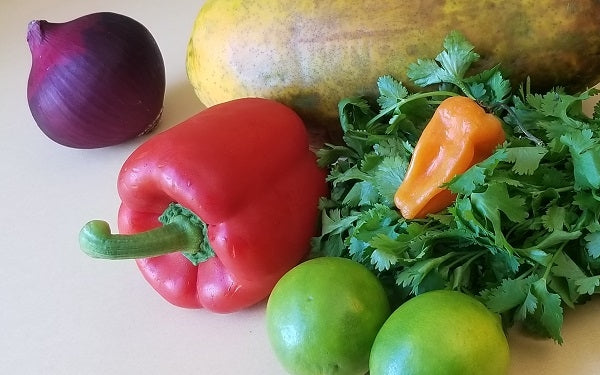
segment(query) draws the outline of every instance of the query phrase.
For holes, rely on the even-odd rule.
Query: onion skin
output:
[[[149,31],[140,23],[126,16],[108,12],[100,12],[87,15],[65,23],[53,23],[38,20],[30,22],[26,38],[32,54],[32,64],[27,87],[27,98],[32,115],[40,129],[53,141],[68,147],[87,149],[104,147],[119,144],[151,131],[158,123],[162,112],[166,83],[164,62],[157,43]]]

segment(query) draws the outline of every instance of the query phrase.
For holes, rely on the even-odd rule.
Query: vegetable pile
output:
[[[574,94],[559,86],[540,94],[531,87],[548,87],[548,82],[525,81],[517,89],[503,73],[503,66],[481,62],[473,44],[460,32],[450,32],[436,58],[420,59],[408,66],[405,83],[388,74],[377,79],[378,98],[350,97],[339,101],[338,109],[343,141],[311,152],[306,124],[293,108],[297,106],[305,117],[327,119],[330,112],[319,92],[324,87],[329,101],[337,97],[330,87],[345,89],[363,85],[345,70],[346,64],[364,79],[369,75],[354,66],[356,51],[362,49],[362,39],[335,34],[336,50],[352,52],[327,61],[330,72],[321,65],[321,45],[300,41],[309,49],[292,54],[303,56],[301,89],[284,87],[277,76],[294,83],[294,73],[251,72],[254,96],[237,94],[243,74],[214,73],[202,52],[218,50],[203,33],[214,29],[197,20],[189,46],[186,70],[193,86],[209,108],[140,145],[123,164],[116,184],[121,201],[118,220],[119,234],[112,234],[108,223],[97,220],[87,223],[80,232],[80,247],[89,256],[106,259],[135,259],[144,278],[164,299],[176,306],[230,314],[269,298],[266,314],[269,339],[281,363],[292,373],[396,373],[398,368],[417,373],[506,373],[510,358],[504,329],[518,322],[533,332],[562,344],[563,308],[573,308],[600,292],[600,103],[590,116],[583,111],[583,102],[600,93],[593,88]],[[28,103],[36,123],[49,138],[67,147],[94,148],[114,145],[152,131],[161,117],[165,88],[165,65],[156,41],[144,26],[129,17],[102,11],[59,24],[33,20],[27,31],[33,61],[28,83]],[[259,43],[242,43],[226,56],[259,56],[276,64],[298,67],[260,52]],[[373,60],[361,60],[363,66],[384,66],[401,61],[386,54],[390,44],[384,42],[385,54],[369,51]],[[576,61],[568,77],[583,77],[579,55],[561,51]],[[576,43],[562,31],[577,52],[597,35],[588,30],[592,37]],[[314,68],[326,79],[310,81],[316,74],[308,68],[313,57]],[[245,62],[239,66],[264,68],[269,64]],[[261,95],[260,86],[284,90]],[[494,56],[514,61],[509,50]],[[210,21],[210,12],[202,11],[198,20]],[[237,99],[221,101],[221,95],[238,95]],[[365,35],[385,34],[360,28]],[[216,56],[214,67],[227,67]],[[235,27],[252,36],[252,29]],[[206,85],[205,76],[219,85]],[[582,5],[575,19],[586,13]],[[251,44],[253,53],[242,53]]]
[[[346,256],[369,267],[385,285],[392,300],[398,304],[416,295],[435,289],[454,289],[476,296],[491,310],[501,314],[506,326],[520,322],[531,331],[560,342],[564,308],[585,302],[600,289],[600,105],[596,105],[591,117],[583,113],[582,102],[599,93],[595,88],[569,95],[560,86],[544,94],[532,93],[529,80],[515,91],[498,66],[471,74],[471,67],[479,58],[472,44],[457,32],[451,32],[444,41],[444,50],[434,59],[420,59],[409,67],[408,76],[422,91],[412,93],[400,82],[389,76],[380,77],[377,83],[380,95],[375,104],[362,97],[347,98],[338,103],[344,144],[326,146],[318,152],[320,165],[330,168],[331,197],[321,199],[322,232],[312,243],[314,256]],[[423,218],[405,219],[395,207],[394,196],[406,173],[418,139],[439,104],[446,98],[457,95],[469,97],[505,123],[506,140],[491,155],[443,185],[457,197],[446,209]]]

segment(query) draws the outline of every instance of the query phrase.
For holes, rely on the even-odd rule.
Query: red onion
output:
[[[37,20],[29,23],[27,39],[32,55],[32,65],[29,77],[27,94],[30,110],[38,126],[49,138],[62,145],[77,148],[97,148],[118,144],[150,131],[156,126],[161,116],[165,90],[165,71],[163,58],[155,40],[149,31],[140,23],[124,15],[102,12],[87,15],[65,23],[53,23]]]

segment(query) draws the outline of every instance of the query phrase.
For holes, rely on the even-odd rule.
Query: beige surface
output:
[[[87,13],[108,10],[126,14],[144,23],[156,37],[165,57],[168,85],[164,116],[160,130],[178,123],[201,108],[185,78],[184,59],[187,39],[195,15],[202,1],[134,1],[112,0],[82,2],[73,0],[3,0],[0,4],[0,114],[0,161],[2,181],[0,234],[3,241],[0,280],[0,374],[281,374],[282,370],[271,353],[264,330],[264,304],[237,314],[221,315],[175,308],[162,301],[142,279],[133,262],[107,262],[89,259],[78,249],[77,232],[88,219],[103,218],[115,225],[118,200],[115,188],[116,175],[123,161],[142,140],[100,150],[75,150],[61,147],[45,138],[33,122],[27,107],[25,92],[31,57],[25,40],[26,24],[33,19],[65,21]],[[527,338],[514,332],[510,334],[513,359],[511,374],[579,375],[600,373],[600,302],[596,301],[567,315],[564,332],[565,344],[561,347],[550,342]]]

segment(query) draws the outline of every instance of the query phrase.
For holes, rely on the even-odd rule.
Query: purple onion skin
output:
[[[31,21],[28,28],[27,39],[32,55],[32,65],[28,81],[27,96],[30,109],[34,119],[41,130],[53,141],[68,147],[86,149],[104,147],[119,144],[151,131],[157,125],[162,112],[166,83],[164,62],[157,43],[149,31],[140,23],[128,17],[114,13],[102,12],[87,15],[65,23],[50,23],[46,21]]]

